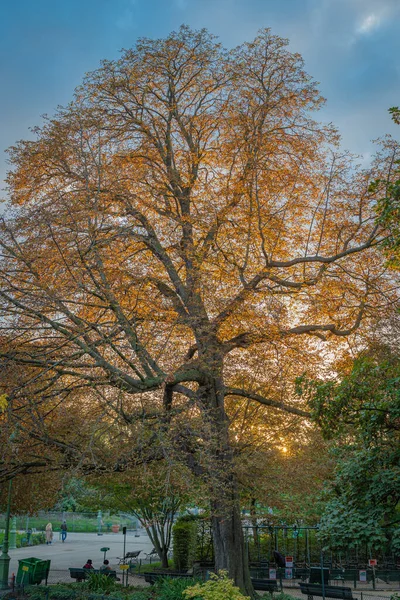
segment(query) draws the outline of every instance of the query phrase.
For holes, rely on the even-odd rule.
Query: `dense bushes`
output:
[[[202,516],[189,514],[181,516],[176,522],[173,531],[173,557],[175,568],[179,570],[186,570],[193,566],[194,562],[208,562],[213,561],[213,546],[210,522]]]
[[[176,569],[182,571],[188,570],[193,564],[196,558],[197,540],[197,518],[192,515],[185,515],[177,520],[173,528],[173,560]]]
[[[199,583],[191,587],[189,587],[183,592],[185,600],[192,598],[195,600],[201,599],[202,600],[250,600],[249,596],[244,596],[241,592],[239,588],[235,586],[233,581],[228,578],[227,572],[222,571],[217,574],[211,574],[211,579],[203,583]]]
[[[70,584],[59,584],[51,586],[29,586],[25,588],[25,597],[29,600],[103,600],[107,597],[107,600],[150,600],[153,596],[153,588],[147,588],[139,590],[135,590],[119,586],[115,586],[115,590],[110,591],[109,593],[101,592],[95,592],[88,589],[86,585],[72,583]]]
[[[184,593],[186,589],[194,585],[197,582],[193,579],[186,578],[178,579],[170,579],[166,578],[158,581],[154,587],[155,595],[156,600],[186,600],[186,597]]]
[[[30,539],[30,543],[29,545],[33,546],[45,543],[45,534],[42,532],[38,532],[36,533],[32,533]],[[28,546],[27,533],[16,533],[16,548],[24,547]],[[0,544],[2,544],[4,539],[4,533],[0,535]]]

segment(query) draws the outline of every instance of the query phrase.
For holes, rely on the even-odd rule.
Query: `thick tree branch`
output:
[[[309,419],[311,418],[311,414],[303,410],[288,405],[282,402],[266,398],[256,393],[251,392],[240,388],[226,387],[225,390],[225,396],[237,396],[246,398],[250,399],[267,406],[292,414],[303,417]]]

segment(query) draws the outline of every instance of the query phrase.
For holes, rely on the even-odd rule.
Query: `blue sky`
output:
[[[4,150],[17,140],[31,137],[29,128],[41,123],[41,114],[51,114],[58,105],[67,103],[71,99],[74,88],[80,83],[85,72],[96,69],[103,58],[117,58],[120,49],[132,46],[138,37],[163,37],[184,23],[194,28],[205,27],[218,36],[225,46],[232,47],[253,38],[260,27],[271,27],[274,34],[289,38],[291,49],[302,54],[306,62],[306,69],[320,84],[320,89],[328,101],[320,116],[321,120],[332,121],[342,133],[344,147],[363,155],[367,163],[373,150],[371,140],[388,132],[400,136],[391,122],[386,109],[400,103],[400,0],[0,0],[0,181],[4,176],[7,168]]]

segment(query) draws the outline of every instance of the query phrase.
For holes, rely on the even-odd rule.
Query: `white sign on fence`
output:
[[[293,566],[293,556],[286,556],[285,559],[285,566],[288,568],[292,568]]]
[[[277,576],[277,572],[276,569],[272,568],[270,569],[269,570],[269,579],[274,580],[276,580]]]
[[[293,574],[292,569],[293,568],[286,568],[285,571],[285,579],[292,579]]]

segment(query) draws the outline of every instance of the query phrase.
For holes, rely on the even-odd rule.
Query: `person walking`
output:
[[[64,543],[67,537],[67,527],[66,520],[63,520],[63,521],[61,525],[61,539],[63,543]]]
[[[45,531],[46,539],[46,543],[47,545],[52,544],[53,536],[52,524],[50,521],[46,526]]]

